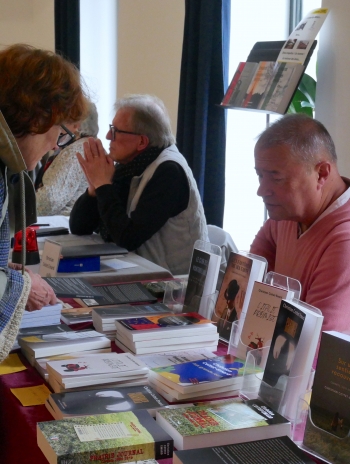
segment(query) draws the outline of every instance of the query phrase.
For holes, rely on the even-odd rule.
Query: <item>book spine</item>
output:
[[[246,63],[244,62],[240,62],[234,75],[232,79],[228,89],[222,101],[221,105],[226,106],[224,105],[228,105],[231,103],[230,100],[233,93],[236,87],[241,76],[243,70]]]

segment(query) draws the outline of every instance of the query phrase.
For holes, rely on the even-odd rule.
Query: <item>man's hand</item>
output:
[[[87,142],[84,142],[84,157],[79,153],[76,154],[79,162],[85,174],[89,184],[88,191],[91,196],[95,196],[95,189],[103,185],[112,183],[112,180],[115,169],[113,160],[108,156],[107,156],[100,140],[90,137]]]
[[[26,310],[30,311],[39,310],[44,306],[45,306],[57,303],[57,299],[55,294],[52,288],[43,280],[39,274],[35,274],[30,270],[26,269],[31,279],[31,288],[26,306]]]

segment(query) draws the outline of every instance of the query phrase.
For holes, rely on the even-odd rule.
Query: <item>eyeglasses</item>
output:
[[[128,131],[120,130],[114,126],[110,124],[109,126],[111,133],[113,142],[115,139],[115,134],[117,133],[121,133],[133,135],[142,135],[137,133]]]
[[[74,133],[73,133],[67,128],[63,125],[61,125],[61,128],[66,132],[64,133],[59,135],[57,143],[58,147],[62,148],[63,147],[74,141],[74,140],[76,137]]]

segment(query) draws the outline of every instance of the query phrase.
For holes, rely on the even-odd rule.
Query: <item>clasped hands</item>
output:
[[[88,191],[90,195],[95,195],[95,189],[103,185],[112,183],[112,180],[115,169],[113,160],[106,153],[100,140],[89,137],[87,142],[84,142],[84,156],[80,153],[76,154],[80,165],[82,168],[89,184]]]

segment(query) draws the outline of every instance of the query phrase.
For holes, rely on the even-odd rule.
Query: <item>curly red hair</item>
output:
[[[47,132],[52,126],[66,122],[76,122],[84,119],[88,111],[88,103],[81,82],[80,74],[77,68],[61,56],[50,51],[40,49],[24,44],[15,44],[0,51],[0,108],[13,134],[18,137],[28,134],[38,134]]]

